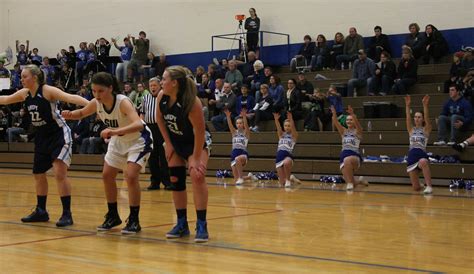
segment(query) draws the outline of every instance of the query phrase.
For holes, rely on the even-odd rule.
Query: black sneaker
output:
[[[68,226],[73,225],[73,220],[72,215],[70,211],[66,211],[68,212],[63,212],[63,213],[59,220],[57,221],[56,226],[59,227],[64,227]]]
[[[49,221],[49,215],[47,211],[41,208],[37,207],[36,207],[34,211],[29,215],[21,219],[22,222],[45,222]]]
[[[452,148],[459,152],[463,152],[465,148],[462,143],[458,143],[453,145],[452,144]]]
[[[104,223],[96,228],[99,231],[107,231],[111,229],[116,226],[120,225],[122,222],[119,216],[118,215],[113,215],[109,213],[108,213],[104,216],[105,220]]]
[[[156,190],[160,190],[160,186],[159,183],[151,183],[150,186],[147,187],[147,190],[150,191]]]
[[[127,223],[126,225],[121,231],[122,234],[127,234],[127,235],[131,234],[135,234],[141,231],[141,227],[138,221],[136,220],[127,219]]]

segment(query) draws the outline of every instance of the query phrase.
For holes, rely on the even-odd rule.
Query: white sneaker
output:
[[[28,142],[28,135],[24,134],[26,135],[21,134],[19,135],[22,142]]]
[[[291,181],[297,184],[301,184],[301,181],[293,175],[290,176],[290,181]]]
[[[238,185],[242,185],[244,182],[245,181],[241,178],[239,178],[236,182],[235,184]]]
[[[451,141],[447,143],[448,146],[452,146],[457,143],[453,141]]]
[[[249,172],[248,175],[252,181],[258,181],[258,178],[254,175],[252,174],[254,173]]]
[[[346,188],[346,190],[351,191],[349,190],[353,190],[354,186],[352,183],[347,183]]]
[[[426,186],[425,190],[424,188],[423,194],[432,194],[433,191],[431,186]]]
[[[363,177],[365,176],[359,176],[358,180],[359,184],[366,186],[369,186],[369,182]]]
[[[444,141],[437,141],[433,143],[433,145],[438,146],[445,146],[446,144],[446,142]]]
[[[286,180],[285,184],[285,188],[290,188],[291,186],[291,181],[287,180]]]

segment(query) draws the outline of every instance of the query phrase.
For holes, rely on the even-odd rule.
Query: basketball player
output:
[[[29,215],[21,219],[24,222],[47,222],[49,219],[49,215],[46,209],[46,205],[48,190],[48,184],[46,173],[52,166],[63,208],[62,215],[55,225],[61,227],[68,226],[73,224],[73,220],[70,208],[71,200],[71,185],[67,177],[67,172],[71,161],[72,151],[72,142],[71,131],[64,119],[60,114],[58,107],[58,101],[66,102],[77,105],[83,106],[87,105],[88,101],[77,95],[71,95],[51,86],[45,84],[45,78],[43,72],[35,65],[26,65],[21,73],[21,81],[24,88],[19,90],[13,94],[8,96],[0,96],[0,105],[24,102],[25,106],[31,117],[31,123],[36,129],[33,171],[36,186],[37,202],[35,210]]]
[[[411,98],[409,94],[405,97],[406,109],[406,125],[409,136],[410,145],[409,150],[407,164],[407,173],[409,174],[411,183],[414,190],[417,191],[423,189],[419,182],[419,174],[421,170],[427,185],[423,192],[425,194],[431,194],[432,192],[431,175],[428,156],[426,152],[426,148],[431,130],[432,128],[428,113],[429,107],[429,101],[430,97],[427,95],[422,98],[423,108],[423,112],[415,112],[414,121],[415,126],[412,126],[410,111]]]
[[[148,156],[152,150],[152,140],[151,133],[139,116],[129,98],[119,93],[117,80],[110,74],[103,72],[99,72],[92,77],[92,89],[95,99],[91,100],[85,108],[70,112],[63,110],[63,116],[67,119],[80,119],[96,113],[108,127],[100,133],[103,139],[110,139],[103,167],[103,179],[108,208],[104,223],[97,227],[97,231],[107,231],[123,223],[118,214],[117,203],[117,194],[116,177],[119,171],[125,169],[127,174],[126,179],[128,190],[130,213],[127,224],[122,230],[122,234],[134,234],[142,231],[139,222],[139,215],[141,192],[140,194],[139,176],[140,170],[145,168]]]
[[[162,83],[162,89],[157,98],[159,105],[157,109],[157,119],[160,130],[165,141],[165,152],[170,172],[170,180],[173,187],[173,199],[177,214],[177,225],[166,234],[167,238],[178,238],[190,235],[187,219],[186,167],[186,161],[188,165],[188,170],[191,178],[197,217],[195,242],[207,242],[209,238],[206,221],[208,198],[208,190],[205,177],[209,153],[205,137],[205,126],[201,103],[197,96],[197,88],[195,83],[187,73],[185,68],[180,66],[172,66],[167,68],[163,74]]]

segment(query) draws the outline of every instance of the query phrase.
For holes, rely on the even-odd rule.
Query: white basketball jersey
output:
[[[107,127],[113,129],[124,127],[131,123],[130,119],[124,114],[120,111],[120,105],[123,100],[127,100],[132,103],[128,97],[121,94],[115,95],[115,101],[112,110],[108,112],[104,107],[105,106],[97,101],[97,114]],[[111,138],[117,137],[125,141],[129,141],[140,138],[140,132],[134,132],[121,136],[114,136]]]

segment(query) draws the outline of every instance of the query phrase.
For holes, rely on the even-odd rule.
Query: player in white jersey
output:
[[[250,131],[246,116],[248,111],[243,107],[240,116],[235,119],[236,127],[234,127],[232,122],[231,113],[227,108],[224,112],[227,118],[227,122],[232,136],[231,166],[234,177],[234,181],[236,185],[242,185],[244,182],[244,180],[253,179],[253,174],[249,173],[247,177],[243,175],[243,167],[247,164],[248,158],[248,154],[247,147],[250,136]]]
[[[351,106],[348,106],[347,112],[349,114],[346,119],[347,129],[340,124],[338,120],[335,108],[331,105],[332,119],[333,125],[338,131],[342,139],[342,149],[340,155],[340,167],[343,177],[347,184],[346,186],[346,190],[353,190],[354,185],[361,184],[367,185],[368,183],[364,179],[355,180],[354,176],[354,172],[358,170],[362,159],[360,155],[359,148],[363,130]]]
[[[293,165],[293,151],[298,135],[294,121],[291,112],[287,112],[287,118],[284,122],[284,130],[282,130],[279,120],[281,115],[278,113],[273,113],[275,123],[279,140],[276,158],[276,168],[279,180],[280,185],[283,186],[283,185],[287,188],[291,187],[291,183],[299,183],[300,181],[295,176],[291,174],[291,170]]]
[[[139,222],[140,194],[139,176],[140,170],[146,166],[147,159],[152,149],[152,140],[151,133],[144,123],[139,117],[131,101],[126,96],[119,94],[118,84],[115,78],[111,75],[105,72],[101,72],[94,75],[92,79],[92,90],[95,98],[84,108],[70,112],[63,110],[63,114],[66,119],[79,119],[96,113],[107,126],[107,128],[101,132],[101,137],[110,140],[105,158],[103,170],[103,178],[108,206],[108,212],[105,216],[105,222],[96,229],[100,231],[106,231],[122,223],[117,210],[117,194],[116,177],[119,171],[125,169],[127,173],[126,179],[128,188],[129,201],[130,207],[130,213],[127,224],[122,230],[122,234],[135,234],[141,230]]]
[[[422,190],[422,186],[419,181],[419,174],[422,170],[426,185],[427,185],[423,192],[425,194],[431,194],[432,192],[431,175],[428,156],[426,152],[426,147],[432,127],[429,117],[429,101],[430,97],[427,95],[422,98],[423,108],[423,112],[415,112],[414,119],[414,127],[412,124],[410,110],[411,99],[410,95],[405,96],[406,112],[406,125],[410,140],[410,145],[407,163],[407,169],[413,189],[416,191]]]

